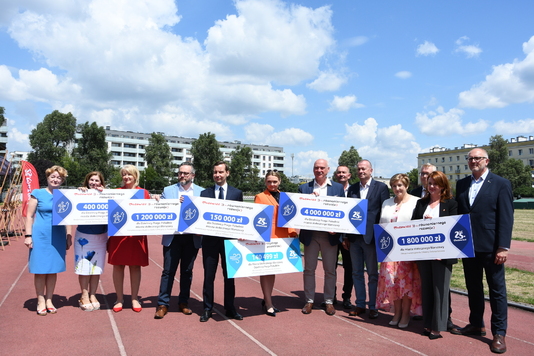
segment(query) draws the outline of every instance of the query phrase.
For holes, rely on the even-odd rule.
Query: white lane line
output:
[[[338,319],[348,323],[362,330],[372,334],[383,339],[413,352],[420,355],[426,356],[427,355],[423,353],[410,347],[384,336],[380,334],[363,327],[362,326],[347,319],[339,316],[334,316]]]
[[[233,326],[239,331],[247,337],[267,353],[273,356],[277,356],[277,354],[275,353],[262,343],[247,332],[233,321],[227,318],[225,314],[220,311],[216,308],[213,308],[213,311],[225,319]],[[191,289],[191,294],[195,296],[199,301],[202,301],[202,296],[199,295],[192,290]],[[150,261],[151,261],[163,271],[163,267],[151,258],[149,257]],[[179,281],[175,276],[174,280],[179,283]]]
[[[112,309],[109,304],[106,297],[107,294],[104,290],[101,280],[99,280],[99,286],[102,294],[103,294],[106,306],[108,316],[114,335],[119,351],[121,356],[127,356],[127,354],[115,320],[113,314]]]
[[[10,294],[13,289],[20,279],[22,275],[26,269],[28,265],[28,263],[26,263],[26,264],[21,271],[16,279],[13,283],[4,297],[0,303],[0,308]]]

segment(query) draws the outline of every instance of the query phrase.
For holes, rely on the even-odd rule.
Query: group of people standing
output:
[[[272,238],[298,237],[304,246],[304,270],[303,275],[305,304],[301,313],[310,314],[315,306],[315,274],[319,252],[322,257],[324,273],[324,308],[327,315],[335,315],[336,271],[339,249],[343,250],[346,286],[343,291],[343,306],[351,309],[349,316],[362,316],[368,312],[370,320],[379,317],[378,308],[394,313],[389,325],[407,328],[411,315],[422,315],[424,326],[423,334],[432,340],[442,338],[441,332],[447,330],[460,335],[486,335],[483,319],[484,307],[482,276],[485,271],[490,289],[491,320],[494,339],[491,346],[493,352],[501,353],[507,351],[505,342],[507,311],[504,265],[510,245],[513,222],[512,192],[510,182],[490,172],[487,167],[489,161],[487,151],[477,148],[470,151],[467,158],[472,175],[458,181],[454,199],[447,176],[430,164],[423,165],[420,174],[422,186],[409,193],[409,177],[405,174],[396,174],[389,180],[394,196],[390,198],[388,186],[372,178],[373,167],[369,160],[361,160],[357,165],[359,182],[352,185],[348,183],[351,177],[349,167],[341,166],[335,171],[336,182],[327,177],[330,169],[325,159],[316,160],[313,167],[314,179],[298,188],[300,194],[367,199],[368,206],[365,236],[308,230],[299,231],[275,226],[279,202],[281,177],[277,171],[269,171],[265,177],[265,191],[255,196],[254,202],[274,206]],[[373,224],[435,218],[470,213],[476,257],[463,260],[471,314],[467,327],[458,328],[452,325],[449,287],[454,259],[418,261],[384,262],[377,264]],[[100,309],[96,290],[107,250],[109,263],[113,265],[113,280],[117,297],[113,311],[123,310],[125,265],[130,267],[131,307],[136,312],[143,310],[138,295],[141,278],[141,266],[148,266],[148,246],[146,236],[107,237],[107,226],[91,226],[78,226],[75,231],[75,271],[79,276],[81,295],[79,302],[81,310],[90,311]],[[243,320],[234,304],[235,292],[234,279],[228,277],[225,258],[224,238],[189,234],[175,234],[162,236],[164,260],[156,311],[154,318],[161,319],[167,314],[175,275],[180,265],[179,311],[187,315],[193,314],[188,304],[194,263],[201,247],[204,267],[203,307],[199,322],[206,322],[211,318],[214,305],[214,281],[220,257],[224,278],[224,307],[228,318]],[[61,167],[55,165],[46,171],[48,185],[45,189],[34,190],[28,208],[25,244],[30,248],[29,267],[34,276],[38,316],[58,312],[51,301],[58,273],[65,271],[65,252],[72,244],[72,227],[52,226],[52,194],[63,182],[68,172]],[[182,199],[185,195],[227,200],[243,201],[243,193],[226,182],[231,172],[226,162],[220,161],[213,165],[213,186],[204,189],[194,184],[195,170],[191,163],[184,162],[179,167],[177,184],[165,188],[159,199]],[[262,307],[265,314],[274,317],[279,310],[273,305],[272,297],[275,275],[259,277],[263,294]],[[138,189],[139,172],[135,166],[124,166],[121,170],[123,189]],[[104,177],[98,172],[91,172],[86,176],[83,189],[104,189]],[[351,308],[351,283],[355,287],[356,305]],[[144,191],[145,200],[151,197]]]

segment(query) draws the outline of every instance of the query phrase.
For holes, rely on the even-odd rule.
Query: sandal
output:
[[[116,313],[122,311],[123,307],[123,302],[122,302],[116,301],[118,302],[115,302],[112,310]]]
[[[94,310],[94,307],[92,303],[84,304],[83,305],[81,298],[79,301],[79,306],[81,310],[90,312]]]
[[[37,309],[37,315],[42,316],[46,316],[47,314],[47,309],[46,307],[42,309]]]
[[[93,309],[95,310],[99,310],[101,306],[99,302],[95,296],[94,298],[90,298],[90,300],[94,299],[95,300],[97,301],[93,302],[91,300],[91,304],[93,305]]]

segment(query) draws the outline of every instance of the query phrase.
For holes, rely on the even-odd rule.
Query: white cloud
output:
[[[462,118],[464,111],[457,108],[453,108],[446,112],[443,107],[439,106],[435,111],[430,111],[416,114],[415,122],[421,133],[433,136],[442,136],[458,135],[467,136],[484,132],[489,127],[489,123],[484,120],[480,120],[477,122],[471,122],[464,124]]]
[[[467,58],[477,57],[481,52],[482,54],[482,49],[477,45],[465,45],[464,43],[469,40],[469,37],[465,36],[461,36],[456,42],[457,47],[454,52],[458,52],[466,54]]]
[[[12,127],[14,128],[9,129],[9,135],[8,133],[9,141],[13,141],[19,143],[26,144],[24,143],[29,143],[29,134],[25,134],[20,132],[16,127]]]
[[[313,178],[313,166],[316,160],[320,159],[324,159],[328,162],[330,169],[329,176],[332,175],[337,166],[337,162],[333,158],[329,157],[327,152],[319,150],[312,150],[308,151],[302,151],[295,154],[294,163],[294,168],[295,174],[298,174]],[[286,166],[289,167],[292,162],[287,160]]]
[[[246,140],[252,142],[260,144],[279,145],[286,147],[297,146],[304,146],[312,144],[314,137],[310,133],[298,128],[290,128],[275,132],[275,128],[272,126],[267,124],[251,123],[244,128]]]
[[[421,44],[417,47],[416,54],[418,56],[426,56],[438,54],[439,50],[434,43],[427,41],[426,41],[422,44]]]
[[[407,79],[411,77],[412,75],[412,73],[408,71],[400,71],[395,74],[395,76],[398,78],[403,79]]]
[[[67,0],[50,1],[23,0],[6,5],[9,14],[0,17],[8,27],[8,32],[20,48],[27,50],[48,67],[35,70],[12,70],[0,65],[0,98],[14,101],[31,100],[44,102],[55,108],[71,108],[81,117],[97,117],[101,122],[113,119],[114,126],[124,128],[157,125],[148,121],[154,112],[174,116],[173,108],[180,107],[182,114],[199,127],[214,127],[225,135],[230,133],[229,125],[242,125],[264,112],[276,112],[283,116],[306,114],[306,99],[281,85],[291,85],[316,78],[315,90],[335,90],[347,81],[345,77],[331,70],[322,81],[317,78],[320,63],[325,55],[331,52],[335,44],[331,22],[332,12],[329,7],[311,8],[298,5],[289,5],[279,0],[235,0],[237,13],[217,22],[208,32],[203,44],[192,38],[184,38],[170,31],[181,20],[174,0],[88,1],[74,0],[72,5]],[[179,130],[183,124],[174,126]]]
[[[403,129],[400,124],[382,128],[379,128],[378,122],[373,118],[367,118],[362,126],[356,122],[351,125],[345,125],[347,133],[344,138],[349,144],[355,146],[362,158],[370,160],[373,166],[375,176],[380,176],[389,177],[396,173],[404,173],[412,169],[417,164],[416,157],[420,151],[420,147],[413,134]]]
[[[319,92],[330,91],[335,91],[339,89],[343,85],[347,82],[347,78],[340,73],[336,73],[329,71],[331,72],[321,72],[317,78],[313,82],[306,85],[307,87]]]
[[[329,111],[347,111],[351,109],[352,108],[359,108],[364,107],[364,105],[359,103],[357,103],[357,97],[354,95],[348,95],[343,97],[335,96],[334,95],[334,99],[330,102],[330,106],[328,110]]]
[[[534,35],[527,42],[523,43],[523,51],[526,56],[523,60],[515,60],[511,63],[507,63],[494,66],[492,73],[485,77],[485,81],[475,85],[469,90],[459,93],[460,106],[465,107],[471,107],[479,109],[492,108],[501,108],[514,103],[534,102]]]
[[[529,118],[523,119],[515,121],[507,122],[503,120],[496,122],[493,126],[496,133],[507,135],[519,135],[523,134],[530,135],[534,132],[534,119]]]
[[[344,42],[343,40],[343,44],[350,47],[354,47],[362,45],[368,42],[369,38],[365,36],[357,36],[345,40]]]
[[[225,20],[218,21],[208,32],[208,37],[205,41],[206,48],[210,55],[210,60],[213,70],[222,75],[248,75],[258,78],[273,79],[279,83],[293,85],[309,78],[317,72],[319,62],[321,58],[334,44],[333,29],[331,24],[332,10],[327,6],[313,9],[297,5],[289,5],[279,0],[236,0],[235,4],[238,15],[228,15]]]

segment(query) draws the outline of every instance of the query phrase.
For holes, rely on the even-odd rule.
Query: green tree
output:
[[[4,107],[0,107],[0,125],[1,127],[4,123],[5,119],[4,115],[5,113],[5,109]]]
[[[199,138],[192,143],[191,152],[193,158],[193,162],[196,172],[195,179],[195,183],[203,187],[207,187],[213,185],[213,164],[223,159],[223,156],[220,150],[219,145],[215,137],[215,134],[209,132],[199,135]]]
[[[231,173],[228,179],[229,183],[230,184],[246,192],[252,192],[257,190],[261,179],[258,176],[259,170],[252,162],[253,152],[251,148],[246,146],[242,147],[238,146],[231,154],[230,169]]]
[[[161,193],[164,187],[168,185],[168,179],[162,176],[157,172],[153,166],[148,166],[146,169],[140,172],[140,186],[154,193]]]
[[[66,154],[62,159],[60,165],[68,171],[68,175],[63,185],[65,187],[79,187],[83,184],[85,176],[90,171],[78,160],[69,154]]]
[[[352,145],[349,150],[344,150],[341,154],[338,160],[338,166],[345,166],[349,168],[351,174],[351,178],[349,181],[350,184],[353,184],[358,181],[357,163],[362,159],[357,150]]]
[[[531,167],[527,165],[524,165],[522,161],[518,159],[509,158],[507,142],[501,135],[495,135],[490,138],[490,148],[487,150],[490,161],[488,167],[492,172],[505,178],[511,182],[514,193],[519,188],[524,186],[529,188],[532,184]]]
[[[106,132],[102,126],[98,126],[96,122],[90,124],[87,122],[78,126],[77,130],[81,135],[80,139],[78,139],[77,144],[73,151],[73,156],[76,160],[83,168],[86,174],[92,171],[99,171],[103,174],[105,179],[108,181],[113,170],[113,166],[109,163],[112,156],[110,152],[108,152],[106,138]]]
[[[148,167],[152,167],[154,171],[159,177],[157,180],[151,180],[151,184],[155,184],[152,189],[162,189],[169,184],[170,179],[174,176],[173,171],[173,162],[172,164],[173,157],[170,148],[163,135],[158,133],[152,133],[148,144],[145,148],[146,153],[145,157]]]
[[[283,172],[279,172],[279,173],[281,177],[281,183],[279,189],[284,192],[297,193],[298,191],[299,184],[292,183],[289,179]],[[264,180],[262,179],[261,181],[262,187],[259,191],[263,191],[265,188],[264,184]]]
[[[67,148],[75,140],[76,118],[70,112],[65,114],[56,110],[50,114],[46,115],[42,122],[38,124],[36,128],[34,128],[29,136],[29,140],[33,151],[28,154],[28,161],[33,163],[39,160],[48,160],[56,164],[61,164],[63,157],[68,153]]]
[[[508,152],[507,142],[502,135],[495,135],[490,138],[488,153],[488,157],[490,161],[487,167],[493,171],[496,167],[497,168],[506,161],[507,161],[509,157]]]
[[[418,182],[419,172],[417,168],[415,168],[405,174],[409,175],[408,176],[410,180],[410,185],[408,189],[408,191],[412,191],[411,190],[416,188],[419,184]]]

